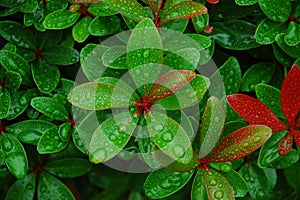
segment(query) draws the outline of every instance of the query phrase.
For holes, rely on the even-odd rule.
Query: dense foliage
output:
[[[132,200],[153,199],[176,200],[190,199],[195,200],[230,200],[234,199],[249,200],[253,199],[288,200],[300,198],[300,158],[300,0],[294,0],[219,0],[13,0],[0,0],[0,199],[11,200],[31,199],[46,200],[98,199],[105,200]]]

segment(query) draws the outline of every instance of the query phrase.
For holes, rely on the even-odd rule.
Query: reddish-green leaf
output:
[[[248,126],[240,129],[229,135],[222,140],[215,149],[206,159],[210,162],[226,162],[238,159],[243,157],[251,153],[260,147],[264,142],[268,140],[272,133],[271,129],[268,127],[260,125],[255,126]]]
[[[165,98],[175,93],[175,92],[179,90],[191,81],[196,75],[194,71],[184,70],[171,70],[173,71],[169,71],[158,78],[158,79],[154,84],[150,90],[150,94],[149,92],[148,98],[152,100],[157,100],[163,98]]]
[[[248,122],[253,125],[265,125],[270,127],[273,131],[273,132],[277,132],[282,130],[286,130],[287,126],[282,123],[276,116],[268,107],[258,100],[249,96],[242,94],[233,94],[235,95],[230,95],[227,97],[227,101],[236,112],[243,118]]]
[[[150,7],[152,11],[152,12],[156,13],[160,13],[159,12],[163,3],[163,0],[147,0],[148,4]]]
[[[300,146],[300,130],[291,130],[293,137],[297,145]]]
[[[288,121],[290,127],[293,128],[295,127],[295,120],[300,110],[300,100],[299,102],[300,96],[300,70],[297,65],[294,65],[289,72],[284,80],[282,87],[280,100],[281,100],[282,109]]]
[[[204,175],[204,182],[206,187],[207,195],[209,200],[219,199],[234,200],[234,193],[232,188],[228,182],[225,177],[218,172],[212,169],[209,170],[211,171],[202,170],[202,174]]]
[[[171,20],[187,18],[191,18],[199,16],[208,12],[205,6],[196,2],[189,1],[185,1],[177,4],[170,8],[171,9],[164,10],[161,17],[162,19],[160,23],[162,24],[166,22],[167,21]]]
[[[292,148],[293,142],[293,136],[291,132],[289,132],[280,142],[278,146],[278,153],[282,156],[286,155]]]

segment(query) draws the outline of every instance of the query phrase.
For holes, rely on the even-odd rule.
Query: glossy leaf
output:
[[[55,65],[51,65],[41,60],[37,62],[34,62],[32,65],[32,75],[35,82],[39,90],[44,93],[49,93],[53,91],[57,86],[59,82],[60,78],[60,74],[59,70]]]
[[[146,17],[148,17],[147,13],[141,4],[133,0],[126,0],[122,1],[112,0],[102,0],[102,3],[110,8],[115,11],[121,14],[122,15],[126,16],[126,17],[135,21],[140,21]]]
[[[6,88],[0,87],[0,119],[6,118],[8,114],[10,109],[11,99],[10,94],[8,90]]]
[[[209,200],[207,196],[206,187],[205,188],[204,178],[202,170],[198,170],[196,175],[194,179],[191,191],[191,200],[200,200],[198,199],[205,200]]]
[[[80,43],[85,41],[88,37],[90,33],[89,34],[89,29],[88,31],[91,21],[92,23],[92,18],[90,17],[84,17],[86,18],[82,18],[79,22],[75,24],[72,30],[72,35],[75,40],[75,41],[80,42]]]
[[[208,199],[222,199],[222,198],[231,200],[235,199],[234,197],[234,193],[232,188],[229,184],[225,177],[218,172],[212,169],[211,168],[209,172],[207,171],[202,169],[201,171],[204,177],[204,181],[207,193]]]
[[[284,174],[287,181],[290,186],[294,189],[298,191],[300,191],[300,187],[297,180],[299,180],[300,175],[299,172],[300,163],[298,160],[298,162],[288,168],[284,169]]]
[[[48,8],[50,11],[61,10],[59,9],[64,9],[66,8],[68,4],[63,0],[53,0],[46,3],[47,10]]]
[[[47,97],[36,97],[31,100],[31,106],[40,112],[49,117],[56,120],[63,121],[67,121],[69,118],[69,114],[65,107],[57,100],[53,98]]]
[[[260,198],[264,198],[267,194],[269,192],[270,186],[270,181],[269,181],[267,173],[264,171],[265,170],[260,168],[256,165],[254,164],[248,165],[250,164],[245,164],[239,171],[239,172],[243,177],[247,183],[249,187],[249,192],[251,197],[255,199]]]
[[[214,150],[206,159],[212,162],[226,162],[235,160],[243,157],[251,153],[257,149],[265,142],[271,137],[272,133],[271,128],[264,126],[258,125],[256,126],[248,126],[240,129],[229,135],[222,140],[217,146]]]
[[[51,198],[53,200],[59,200],[63,197],[66,199],[71,200],[75,200],[75,198],[69,189],[59,180],[46,172],[45,172],[39,176],[38,182],[37,195],[38,199],[47,199]]]
[[[181,189],[184,185],[186,185],[192,176],[194,171],[186,172],[173,172],[166,169],[163,169],[151,172],[145,181],[144,185],[144,189],[146,194],[149,198],[156,199],[166,197],[176,192]]]
[[[208,26],[209,22],[209,17],[208,13],[204,14],[203,14],[197,17],[193,17],[192,20],[194,27],[197,32],[201,32],[204,31],[207,26]]]
[[[281,103],[282,109],[288,121],[290,128],[294,128],[295,124],[295,120],[297,116],[300,109],[300,103],[298,100],[300,97],[300,70],[298,66],[294,65],[289,72],[284,80],[282,87],[280,99],[281,99]]]
[[[166,21],[178,19],[187,18],[191,18],[199,16],[203,14],[207,13],[207,11],[206,7],[199,3],[195,2],[190,2],[184,1],[177,4],[176,4],[169,9],[164,9],[161,16],[162,20],[159,22],[162,24],[166,22]]]
[[[209,79],[203,76],[197,75],[196,76],[188,85],[187,85],[182,88],[173,95],[170,96],[156,101],[157,104],[159,104],[168,110],[174,110],[186,108],[196,104],[203,96],[207,90],[210,84]]]
[[[72,12],[68,10],[57,10],[47,15],[44,20],[43,25],[48,29],[58,30],[67,28],[71,26],[77,21],[80,16],[81,15],[77,12]]]
[[[240,6],[247,6],[252,5],[257,3],[257,0],[235,0],[236,4],[238,4]]]
[[[60,152],[62,150],[67,146],[68,142],[61,140],[61,138],[59,136],[59,126],[55,126],[45,131],[43,134],[40,138],[37,144],[37,149],[40,154],[48,154]]]
[[[258,164],[259,167],[263,168],[271,166],[273,163],[280,159],[280,156],[278,152],[278,146],[283,137],[288,133],[286,131],[282,131],[272,135],[268,141],[266,141],[264,145],[262,145],[259,155],[257,164]]]
[[[28,168],[28,162],[27,158],[26,153],[22,145],[16,137],[10,134],[2,134],[2,150],[4,151],[5,155],[5,161],[6,165],[10,171],[15,177],[19,179],[23,179],[26,176]]]
[[[128,107],[129,103],[128,101],[131,97],[131,93],[118,86],[109,83],[101,82],[90,82],[92,83],[87,83],[80,85],[76,87],[69,93],[68,97],[68,101],[75,106],[85,109],[90,110],[102,110],[107,109],[113,107]]]
[[[196,74],[194,71],[184,70],[173,70],[167,72],[158,78],[151,88],[149,94],[148,93],[148,98],[152,100],[157,100],[163,98],[165,98],[173,94],[179,90],[186,85],[195,78]]]
[[[8,71],[4,73],[4,79],[5,87],[11,91],[17,91],[19,88],[22,82],[22,79],[19,73],[11,71]]]
[[[43,60],[49,63],[49,64],[60,65],[69,65],[77,63],[79,60],[79,52],[76,50],[75,49],[62,46],[55,45],[50,47],[45,48],[44,52],[43,53]]]
[[[22,47],[34,50],[35,48],[35,46],[34,41],[35,41],[34,37],[32,33],[29,29],[27,29],[21,24],[16,22],[10,21],[1,21],[0,24],[0,34],[3,38],[16,45]]]
[[[20,11],[26,13],[30,13],[35,11],[38,6],[38,2],[34,0],[26,0],[20,7]]]
[[[280,100],[280,90],[274,87],[264,84],[258,84],[255,88],[256,95],[258,100],[259,100],[264,104],[275,114],[282,119],[284,119],[285,118],[281,107]]]
[[[163,60],[163,51],[162,42],[159,34],[154,24],[151,19],[147,18],[139,23],[132,32],[127,45],[127,57],[128,65],[129,69],[131,69],[144,64],[157,63],[161,64]],[[145,35],[147,35],[147,40],[144,39]]]
[[[151,110],[151,114],[146,115],[147,127],[152,140],[158,147],[161,150],[173,159],[179,162],[184,163],[189,163],[193,156],[193,152],[192,150],[190,141],[184,129],[174,120],[166,115],[154,110]]]
[[[276,35],[280,34],[285,32],[287,27],[284,23],[281,23],[275,22],[267,18],[260,22],[260,23],[257,28],[255,34],[256,41],[260,44],[262,44],[264,45],[273,43],[275,40]]]
[[[88,149],[91,162],[95,163],[99,163],[104,162],[110,159],[120,152],[125,146],[129,140],[136,126],[136,123],[126,111],[122,113],[117,115],[111,118],[109,118],[101,124],[95,131],[92,136]]]
[[[262,63],[257,63],[249,68],[245,73],[242,79],[241,86],[241,91],[247,92],[252,91],[254,90],[256,85],[260,83],[265,83],[265,84],[271,81],[273,75],[276,69],[276,64],[265,62],[260,62]]]
[[[5,197],[5,200],[30,200],[34,198],[35,189],[36,181],[36,175],[34,174],[28,174],[24,179],[18,180],[10,187]]]
[[[120,27],[120,20],[117,16],[113,15],[114,16],[101,17],[97,17],[92,20],[88,29],[89,33],[94,36],[103,36],[112,34],[118,31]]]
[[[299,154],[296,149],[291,149],[288,153],[280,158],[280,159],[273,163],[272,167],[278,169],[284,169],[289,167],[295,164],[299,159]]]
[[[14,93],[11,96],[11,103],[9,108],[9,112],[7,118],[9,120],[10,120],[14,119],[20,115],[25,111],[29,104],[32,97],[31,91],[30,90],[28,91],[22,91]]]
[[[3,50],[1,51],[0,52],[0,61],[1,65],[8,71],[11,71],[19,73],[21,75],[23,82],[23,84],[27,84],[26,85],[30,84],[29,75],[30,67],[26,60],[17,54],[13,52]]]
[[[111,9],[107,6],[103,5],[103,3],[93,3],[95,4],[90,4],[88,8],[88,12],[93,15],[96,16],[109,16],[117,14],[117,12]]]
[[[185,18],[187,19],[183,19],[173,20],[168,21],[161,26],[162,29],[169,29],[182,33],[186,30],[189,20],[189,19]]]
[[[225,120],[225,111],[221,102],[218,98],[212,96],[208,99],[206,107],[204,113],[202,117],[202,120],[200,132],[200,141],[201,149],[200,147],[199,157],[202,158],[204,157],[213,150],[217,142],[218,142],[222,132]]]
[[[289,46],[285,43],[284,38],[284,34],[281,34],[277,35],[275,39],[279,47],[287,54],[292,57],[296,59],[298,59],[300,52],[300,44],[299,44],[295,46]]]
[[[112,47],[111,47],[105,51],[102,57],[103,64],[108,67],[115,69],[128,69],[126,54],[126,47],[124,46],[114,46]]]
[[[256,42],[254,35],[255,34],[256,26],[248,22],[241,20],[228,20],[224,22],[216,22],[209,24],[214,27],[213,32],[208,36],[212,39],[215,39],[218,44],[224,48],[234,50],[243,50],[255,48],[259,46]]]
[[[300,35],[299,37],[300,26],[299,24],[293,21],[289,23],[288,28],[286,31],[285,35],[284,40],[285,41],[287,45],[292,46],[298,45],[300,42]]]
[[[274,55],[277,60],[286,67],[292,66],[294,62],[294,58],[291,57],[284,52],[277,44],[273,43],[272,46]]]
[[[269,18],[274,21],[281,22],[285,22],[289,17],[291,13],[292,8],[291,3],[290,1],[286,1],[279,4],[278,3],[276,0],[257,0],[259,4],[265,15]]]
[[[45,169],[51,174],[61,178],[72,178],[81,176],[87,173],[92,169],[92,165],[91,164],[88,160],[79,158],[65,158],[63,159],[57,160],[50,162],[45,165]]]
[[[83,154],[88,155],[88,150],[86,146],[85,148],[85,146],[81,137],[80,137],[76,128],[72,128],[74,129],[71,129],[71,132],[74,145],[76,146],[78,150],[80,150]]]
[[[227,98],[227,101],[232,108],[243,118],[248,122],[253,125],[265,125],[271,128],[273,132],[276,132],[287,129],[287,126],[280,121],[277,117],[268,107],[258,100],[249,96],[242,94],[237,94],[233,95],[229,95]]]
[[[249,189],[247,184],[240,174],[233,170],[232,170],[228,172],[221,172],[221,173],[229,183],[233,190],[235,198],[236,197],[243,197],[247,194]]]

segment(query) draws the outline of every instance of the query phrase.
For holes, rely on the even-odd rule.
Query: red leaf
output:
[[[258,100],[249,96],[241,94],[233,94],[235,95],[230,95],[227,97],[227,101],[234,110],[243,118],[248,122],[253,125],[265,125],[271,128],[273,132],[276,132],[288,129],[288,127],[281,122],[277,117],[268,107]]]
[[[174,70],[167,72],[158,78],[156,82],[155,82],[150,90],[148,97],[149,100],[151,101],[160,99],[165,98],[173,94],[187,84],[192,80],[195,78],[196,74],[194,71],[186,70]]]
[[[291,132],[290,132],[283,138],[282,138],[278,146],[278,153],[282,156],[286,155],[292,148],[293,142],[293,136]]]
[[[219,0],[206,0],[208,3],[215,4],[219,3]]]
[[[291,130],[291,132],[295,141],[298,146],[300,146],[300,130]]]
[[[286,117],[289,124],[292,129],[295,128],[295,120],[300,109],[300,70],[297,65],[294,65],[289,72],[283,82],[281,93],[281,101],[282,109]]]
[[[257,149],[265,142],[271,137],[272,133],[270,127],[259,125],[254,126],[250,126],[244,127],[227,136],[222,140],[211,154],[204,159],[204,161],[209,162],[229,162],[243,157],[251,153]]]

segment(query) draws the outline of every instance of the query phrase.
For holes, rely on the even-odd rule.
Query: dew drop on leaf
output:
[[[171,142],[173,139],[173,134],[169,132],[164,132],[161,137],[162,140],[166,142]]]
[[[213,179],[212,178],[209,182],[209,183],[211,186],[215,186],[217,183],[217,181]]]
[[[255,143],[260,142],[261,138],[262,137],[257,136],[254,138],[254,142],[257,142]]]
[[[173,151],[175,155],[175,156],[180,158],[184,156],[185,152],[183,147],[179,145],[175,145],[177,146],[174,146]]]
[[[216,192],[215,190],[214,197],[217,199],[221,199],[223,196],[223,192],[221,190],[217,190]]]

